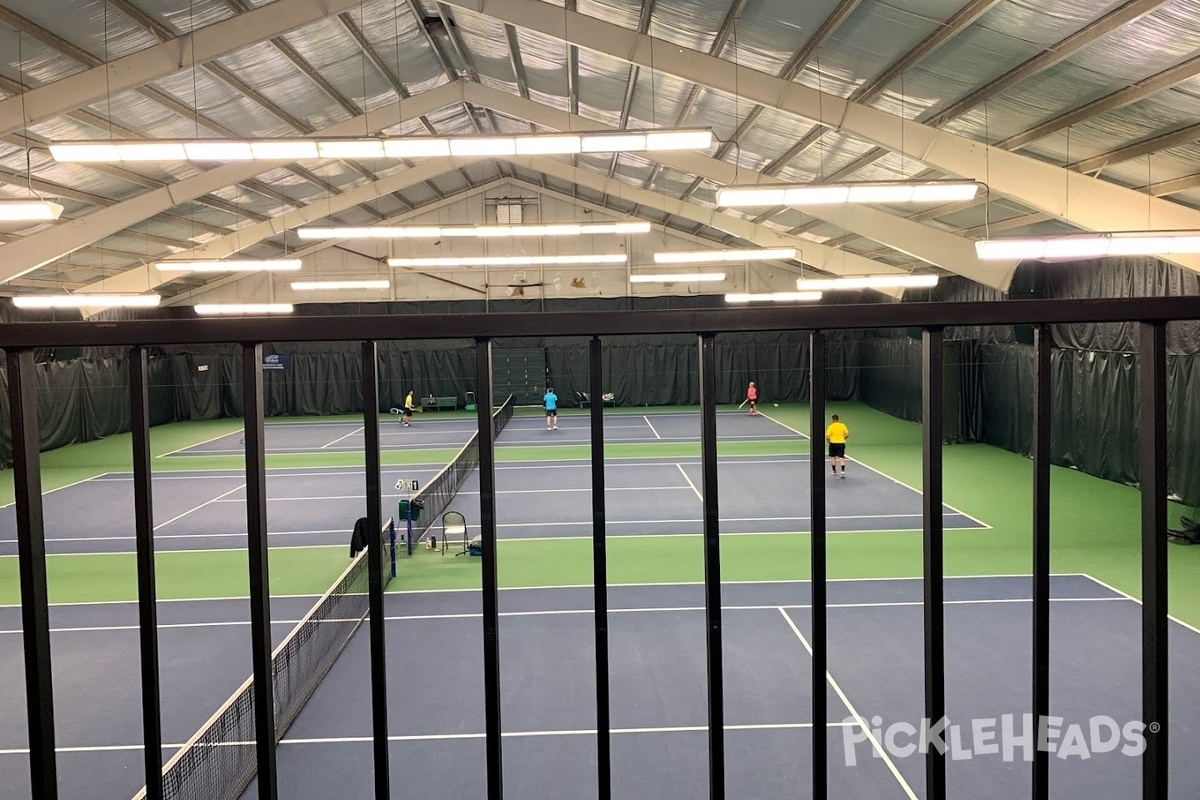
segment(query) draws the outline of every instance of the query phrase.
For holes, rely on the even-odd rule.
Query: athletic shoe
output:
[[[841,479],[845,479],[845,473],[841,473],[840,478]]]
[[[559,426],[555,425],[553,427],[554,430],[557,430]]]

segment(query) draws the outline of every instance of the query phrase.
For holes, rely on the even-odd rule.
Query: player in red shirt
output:
[[[747,397],[750,407],[749,415],[753,416],[758,415],[756,408],[758,396],[757,390],[754,382],[750,382],[747,389]]]

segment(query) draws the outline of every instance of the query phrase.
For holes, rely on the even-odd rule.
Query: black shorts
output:
[[[413,411],[411,408],[405,408],[403,411],[403,416],[406,418],[411,418]]]
[[[546,417],[557,417],[557,409],[546,409]]]
[[[845,443],[829,443],[829,458],[845,458],[846,445]]]

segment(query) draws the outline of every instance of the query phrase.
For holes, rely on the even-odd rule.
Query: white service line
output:
[[[829,684],[841,700],[843,704],[867,737],[878,755],[884,762],[910,800],[918,800],[918,797],[875,736],[867,722],[855,708],[830,672],[826,671],[826,677]],[[811,656],[813,652],[812,647],[783,607],[779,611],[793,632]]]
[[[656,438],[661,440],[663,438],[657,431],[654,426],[651,422],[648,415],[643,415],[643,418]]]
[[[100,473],[102,474],[92,476],[60,486],[49,489],[43,490],[43,496],[51,493],[76,486],[93,481],[97,480],[110,473]],[[8,508],[15,503],[8,503],[0,505],[0,509]]]
[[[205,440],[198,442],[164,453],[158,455],[157,458],[162,458],[176,454],[229,436],[236,435],[237,431],[235,430],[217,435]]]
[[[321,446],[321,450],[327,448],[341,441],[364,431],[365,426],[361,426],[342,436],[326,444]]]
[[[222,499],[227,496],[241,490],[246,486],[244,482],[234,488],[219,495],[215,498],[209,500],[164,522],[154,526],[153,530],[156,531],[196,511]]]
[[[854,463],[866,469],[918,494],[922,495],[921,491],[910,485],[897,479],[890,475],[853,458],[846,458],[849,462]],[[994,529],[991,525],[947,504],[943,503],[944,507],[974,522],[984,529]],[[774,419],[766,417],[776,423],[801,436],[806,436],[796,429]]]
[[[1081,573],[1082,576],[1102,587],[1118,594],[1123,598],[1142,605],[1142,601],[1132,595],[1086,573]],[[1168,614],[1168,619],[1195,633],[1200,634],[1200,628],[1192,625],[1174,616]]]
[[[687,474],[682,465],[678,463],[675,464],[692,490],[701,501],[703,503],[703,497],[700,492]],[[669,522],[692,522],[692,520],[680,521],[673,520]],[[642,525],[646,523],[638,523]]]

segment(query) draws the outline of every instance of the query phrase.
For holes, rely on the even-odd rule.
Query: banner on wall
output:
[[[263,361],[263,370],[278,370],[283,371],[288,369],[290,356],[278,354],[269,354],[264,356]]]

